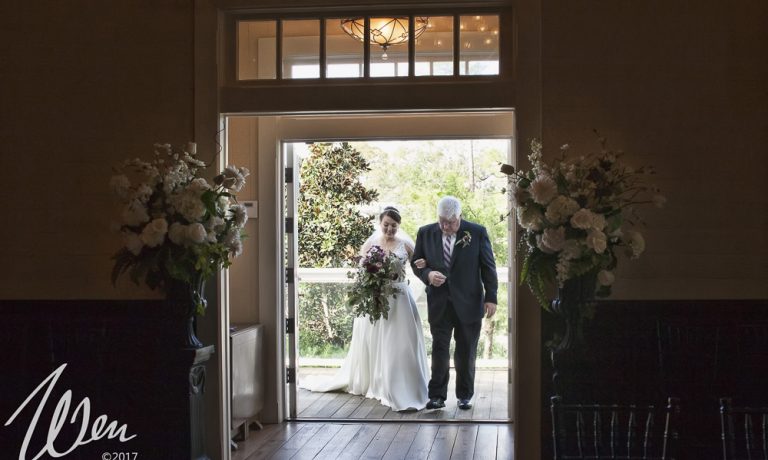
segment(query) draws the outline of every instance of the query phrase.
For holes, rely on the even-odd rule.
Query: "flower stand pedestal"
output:
[[[189,420],[189,442],[183,445],[189,445],[189,458],[193,460],[206,460],[210,458],[206,453],[205,436],[205,402],[204,398],[206,379],[206,365],[214,351],[214,345],[196,348],[183,349],[180,354],[183,359],[179,361],[178,377],[186,377],[188,386],[187,390],[188,398],[188,413],[185,419]]]

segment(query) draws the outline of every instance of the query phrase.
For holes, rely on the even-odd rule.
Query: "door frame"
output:
[[[275,121],[266,124],[275,127],[272,138],[258,140],[260,145],[275,146],[275,152],[259,152],[263,155],[275,156],[274,170],[275,174],[274,196],[279,204],[275,210],[275,240],[278,244],[276,253],[282,255],[286,249],[296,249],[287,265],[282,256],[278,256],[278,279],[276,304],[280,307],[274,323],[277,330],[277,363],[289,363],[274,370],[283,382],[277,382],[280,412],[279,421],[296,419],[297,335],[287,332],[286,326],[292,322],[296,326],[296,285],[287,279],[286,268],[297,268],[297,221],[293,220],[293,232],[287,232],[283,223],[286,209],[296,209],[296,191],[298,187],[298,170],[294,167],[292,171],[292,184],[286,181],[284,144],[292,142],[358,140],[407,140],[501,138],[509,141],[508,161],[514,164],[516,156],[515,118],[513,109],[497,109],[499,110],[402,112],[299,114],[248,114],[254,117],[274,117]],[[515,390],[517,353],[516,326],[516,280],[513,252],[516,227],[510,218],[508,222],[508,256],[510,263],[507,298],[508,304],[508,352],[507,374],[509,419],[514,421]],[[270,262],[259,260],[259,271],[269,270]],[[283,190],[286,185],[290,185],[288,193],[289,203],[283,200]],[[292,372],[293,378],[290,384],[287,378]],[[287,248],[282,244],[290,237]],[[467,123],[469,117],[473,122]]]

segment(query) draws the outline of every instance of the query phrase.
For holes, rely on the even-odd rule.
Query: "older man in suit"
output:
[[[437,206],[438,222],[421,227],[418,232],[412,262],[413,270],[427,286],[428,319],[433,339],[431,377],[428,387],[428,398],[427,409],[436,409],[444,407],[447,396],[450,360],[449,351],[451,336],[455,338],[454,362],[456,371],[456,394],[459,409],[467,410],[472,407],[471,402],[474,392],[475,361],[483,317],[491,318],[496,310],[498,281],[493,253],[486,227],[461,219],[461,202],[454,197],[446,196],[439,201]]]

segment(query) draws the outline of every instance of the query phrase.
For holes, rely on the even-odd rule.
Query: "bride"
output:
[[[361,250],[363,256],[374,244],[396,256],[402,268],[400,277],[393,282],[399,291],[394,297],[389,297],[388,319],[381,319],[372,324],[368,316],[358,317],[354,320],[350,347],[341,367],[331,379],[307,379],[299,385],[312,391],[323,392],[340,390],[378,400],[395,411],[424,409],[428,399],[427,384],[429,377],[425,345],[421,321],[412,293],[405,278],[405,270],[414,248],[414,242],[398,232],[402,217],[394,207],[385,207],[379,218],[379,229],[366,241]]]

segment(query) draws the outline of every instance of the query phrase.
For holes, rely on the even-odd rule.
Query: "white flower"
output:
[[[540,210],[534,206],[530,206],[526,208],[517,208],[517,213],[519,222],[522,227],[528,230],[537,231],[541,230],[543,223],[543,216]]]
[[[597,279],[599,284],[603,286],[608,286],[612,285],[615,280],[614,274],[610,271],[605,270],[601,270],[597,275]]]
[[[130,226],[137,226],[145,222],[149,221],[149,217],[146,206],[141,202],[134,199],[127,204],[122,213],[122,219],[125,225]]]
[[[245,184],[245,179],[250,173],[248,169],[243,167],[238,168],[237,166],[228,165],[220,176],[221,184],[222,186],[235,192],[239,192]]]
[[[667,200],[665,196],[657,194],[653,196],[652,200],[655,206],[659,208],[663,208],[666,203]]]
[[[242,251],[242,242],[240,237],[240,233],[239,229],[235,228],[231,228],[225,236],[223,243],[228,249],[235,257],[239,255]]]
[[[601,214],[593,213],[592,224],[592,228],[596,230],[602,231],[605,227],[607,222],[606,221],[605,217]]]
[[[131,185],[130,181],[126,175],[120,174],[111,177],[109,185],[113,193],[117,196],[122,199],[126,199],[129,193]]]
[[[206,240],[207,236],[207,232],[203,225],[199,223],[194,223],[187,226],[186,231],[186,235],[189,240],[195,243],[201,243]]]
[[[133,254],[137,256],[140,254],[144,244],[138,234],[128,231],[124,231],[123,234],[124,246]]]
[[[222,232],[224,228],[226,223],[224,219],[218,216],[213,216],[208,219],[205,226],[207,230],[212,231],[217,233]]]
[[[192,180],[187,187],[187,190],[191,192],[195,192],[195,194],[201,194],[205,191],[211,189],[211,187],[207,180],[203,178],[197,178]]]
[[[571,225],[575,228],[582,229],[588,229],[592,227],[594,218],[594,213],[588,209],[583,208],[574,213],[570,220]]]
[[[238,239],[234,241],[233,241],[232,245],[229,246],[230,251],[234,257],[238,257],[242,252],[243,247],[242,242],[242,240]]]
[[[168,235],[170,240],[175,244],[180,246],[186,244],[186,226],[178,222],[174,222],[170,227],[168,231]]]
[[[545,214],[548,221],[554,224],[560,224],[564,222],[580,208],[577,202],[571,198],[561,195],[559,195],[548,204]]]
[[[639,232],[635,231],[628,231],[627,234],[628,239],[627,244],[629,248],[627,252],[629,257],[633,259],[637,258],[644,252],[645,248],[645,242],[643,236]]]
[[[236,227],[242,228],[247,221],[248,217],[246,208],[242,204],[238,204],[231,207],[230,209],[234,215],[234,223]]]
[[[598,254],[602,254],[606,250],[607,246],[607,238],[605,234],[601,231],[590,229],[587,235],[586,242],[587,246],[592,249]]]
[[[153,192],[151,187],[145,183],[141,183],[136,190],[134,194],[134,198],[142,202],[143,203],[147,203]]]
[[[229,197],[223,195],[218,198],[217,203],[217,209],[220,213],[224,214],[228,208],[229,210],[229,207],[231,202]]]
[[[141,239],[144,244],[149,247],[157,247],[164,241],[168,228],[167,221],[163,218],[156,218],[146,225],[142,231],[141,235]]]
[[[576,259],[580,257],[582,252],[581,248],[581,244],[577,240],[573,239],[569,239],[564,242],[563,248],[561,252],[561,257],[568,259]]]
[[[519,187],[515,187],[512,196],[512,206],[516,207],[524,205],[530,198],[530,194],[528,190],[524,188]]]
[[[206,209],[201,197],[202,192],[189,187],[181,193],[174,194],[169,197],[170,203],[175,207],[178,212],[182,214],[187,221],[192,222],[199,221],[204,216]]]
[[[530,185],[529,190],[531,195],[536,203],[543,205],[547,205],[557,194],[557,185],[549,176],[538,176]]]
[[[557,252],[563,249],[565,242],[565,228],[561,226],[557,228],[549,228],[545,229],[542,235],[541,244],[543,246],[550,250],[544,252]]]

